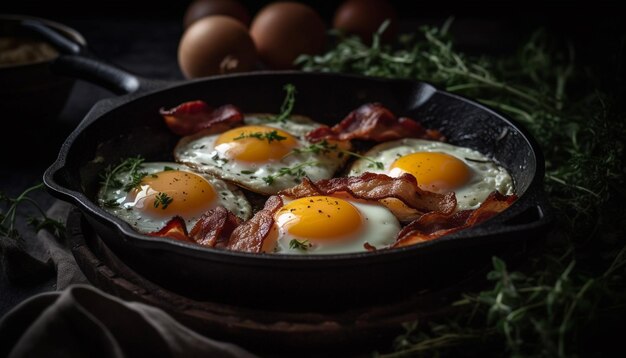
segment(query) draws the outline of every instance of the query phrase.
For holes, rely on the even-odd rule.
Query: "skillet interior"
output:
[[[425,83],[384,80],[342,75],[284,72],[226,76],[175,85],[146,95],[124,97],[97,104],[65,143],[56,162],[46,173],[44,180],[50,189],[66,200],[76,203],[105,242],[133,268],[151,280],[195,297],[248,305],[300,309],[304,303],[308,309],[330,310],[388,300],[412,292],[462,279],[472,270],[485,266],[494,253],[525,252],[529,239],[538,237],[550,220],[542,193],[543,159],[535,144],[522,129],[496,113],[463,98],[440,91]],[[277,112],[284,97],[282,86],[291,82],[298,88],[294,113],[311,116],[314,120],[332,125],[361,104],[374,101],[381,102],[395,113],[422,121],[428,127],[440,129],[452,144],[473,148],[495,159],[511,173],[520,199],[509,209],[488,222],[432,242],[406,248],[359,254],[315,256],[256,255],[215,250],[138,234],[128,225],[99,209],[94,203],[99,181],[98,174],[107,165],[125,157],[141,154],[148,160],[172,160],[171,151],[177,140],[167,129],[157,111],[162,107],[173,107],[184,101],[202,99],[212,105],[234,104],[245,112]]]

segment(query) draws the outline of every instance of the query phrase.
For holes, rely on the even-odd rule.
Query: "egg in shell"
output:
[[[248,219],[253,211],[244,194],[235,186],[209,175],[195,172],[188,167],[180,164],[163,162],[141,163],[136,172],[143,176],[139,184],[131,188],[126,187],[133,181],[129,172],[121,172],[112,177],[111,181],[117,181],[118,185],[103,186],[98,194],[98,201],[105,210],[117,217],[127,222],[139,232],[146,233],[157,231],[163,227],[173,216],[179,216],[184,219],[188,228],[192,228],[204,212],[221,205],[243,220]]]
[[[396,178],[404,173],[410,173],[415,177],[420,188],[424,190],[440,193],[455,192],[457,203],[457,210],[477,209],[490,193],[497,190],[502,194],[509,195],[514,193],[513,181],[509,173],[494,161],[481,153],[475,150],[446,143],[418,139],[407,138],[379,144],[368,151],[365,156],[381,163],[383,168],[372,168],[371,161],[360,159],[353,163],[349,175],[359,175],[364,172],[383,173]]]
[[[274,225],[269,235],[264,242],[263,251],[284,254],[334,254],[360,252],[382,248],[393,243],[400,229],[400,224],[394,215],[384,206],[376,202],[356,199],[346,196],[335,195],[331,196],[314,196],[295,199],[283,198],[285,205],[274,214]]]
[[[326,148],[335,148],[331,150],[315,150],[315,146],[306,140],[306,134],[322,125],[305,116],[293,115],[284,121],[274,120],[275,116],[268,114],[247,114],[244,118],[244,125],[216,134],[204,131],[182,138],[174,150],[174,155],[177,161],[193,167],[199,171],[209,173],[257,193],[269,195],[298,184],[302,177],[306,176],[313,181],[331,178],[348,157],[338,149],[346,149],[350,146],[349,142],[331,142]]]

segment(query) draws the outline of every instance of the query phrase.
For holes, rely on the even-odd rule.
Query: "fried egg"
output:
[[[150,163],[142,163],[136,172],[144,178],[134,187],[128,188],[133,179],[129,172],[120,172],[109,180],[112,184],[102,187],[98,194],[98,201],[105,210],[127,222],[140,232],[147,233],[158,231],[174,216],[181,216],[185,221],[188,229],[192,228],[204,212],[221,205],[245,221],[251,216],[252,210],[246,198],[238,188],[221,180],[206,174],[200,174],[183,165],[163,162],[154,162]]]
[[[461,147],[441,142],[407,138],[383,143],[374,147],[364,155],[370,160],[360,159],[353,163],[349,175],[359,175],[364,172],[383,173],[396,178],[404,173],[410,173],[415,177],[420,188],[424,190],[440,193],[455,192],[457,203],[457,210],[477,209],[490,193],[496,190],[503,194],[510,195],[514,193],[513,181],[509,173],[491,159],[477,151],[469,148]],[[377,168],[373,166],[371,160],[381,163],[383,168]]]
[[[192,167],[201,172],[209,173],[257,193],[269,195],[298,184],[305,175],[314,181],[333,177],[334,173],[343,165],[347,156],[337,150],[327,150],[331,148],[349,149],[349,142],[337,142],[322,148],[306,141],[305,135],[321,125],[306,117],[294,115],[284,122],[267,120],[271,115],[257,114],[244,116],[245,125],[217,134],[208,135],[204,132],[182,138],[174,150],[176,160]]]
[[[393,243],[400,229],[400,224],[394,215],[384,206],[376,202],[370,202],[343,196],[314,196],[295,199],[283,198],[285,205],[274,214],[274,225],[269,236],[264,242],[263,251],[285,254],[335,254],[368,251],[367,247],[380,249]]]

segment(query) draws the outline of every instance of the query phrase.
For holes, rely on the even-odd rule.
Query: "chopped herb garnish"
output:
[[[277,130],[273,130],[273,131],[262,133],[264,132],[243,133],[237,137],[233,138],[235,140],[239,140],[247,138],[255,138],[261,140],[266,140],[270,143],[274,141],[281,141],[287,139],[287,137],[279,135]]]
[[[211,158],[212,160],[216,162],[221,161],[222,163],[222,165],[228,163],[228,159],[220,157],[218,153],[215,153]]]
[[[164,171],[169,171],[176,170],[172,167],[168,166],[164,166],[163,172]]]
[[[308,161],[303,163],[298,164],[292,167],[286,167],[280,168],[276,174],[269,175],[262,178],[266,184],[271,185],[273,184],[276,178],[284,176],[289,175],[297,179],[307,175],[303,168],[316,165],[320,163],[317,161]]]
[[[296,239],[292,239],[289,243],[289,248],[292,249],[296,249],[305,251],[309,249],[312,245],[308,240],[303,240],[301,241]]]
[[[153,206],[157,209],[160,205],[163,210],[166,209],[173,200],[173,199],[163,192],[160,192],[156,195]]]
[[[248,174],[253,174],[254,172],[255,171],[245,170],[241,170],[241,174],[250,175]]]
[[[302,148],[296,148],[289,152],[286,156],[303,153],[327,154],[333,151],[338,152],[338,157],[341,158],[342,154],[345,154],[371,162],[370,163],[367,168],[375,168],[380,170],[384,169],[383,163],[375,160],[369,157],[341,148],[336,144],[330,144],[325,139],[317,143],[314,143]]]

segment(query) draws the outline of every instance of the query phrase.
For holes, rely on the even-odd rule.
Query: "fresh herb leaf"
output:
[[[168,207],[171,202],[173,202],[173,199],[163,192],[159,192],[156,196],[153,204],[155,208],[158,208],[160,205],[163,210],[164,210]]]
[[[176,170],[172,167],[168,166],[164,166],[163,172],[164,171],[169,171]]]
[[[303,240],[301,241],[296,239],[292,239],[289,243],[289,248],[291,249],[295,249],[305,251],[309,249],[313,245],[307,240]]]

